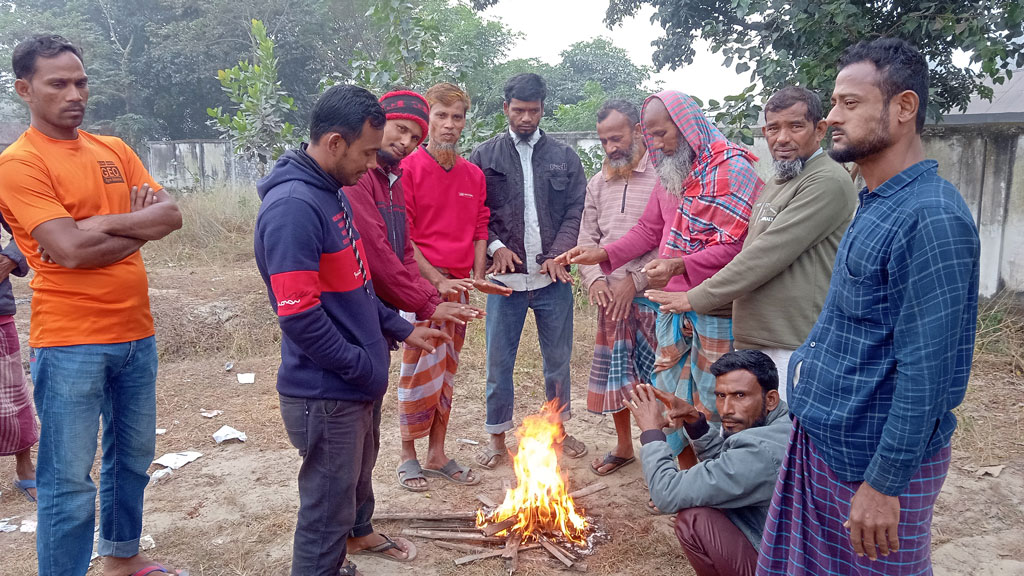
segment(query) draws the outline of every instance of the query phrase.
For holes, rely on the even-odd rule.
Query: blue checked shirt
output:
[[[830,288],[821,313],[807,340],[791,357],[788,395],[794,416],[809,435],[820,454],[841,481],[866,481],[875,489],[892,497],[903,493],[922,462],[949,443],[957,422],[952,410],[963,401],[968,382],[976,329],[980,245],[974,219],[956,188],[937,175],[937,162],[928,160],[909,167],[871,192],[862,189],[858,211],[838,248]]]

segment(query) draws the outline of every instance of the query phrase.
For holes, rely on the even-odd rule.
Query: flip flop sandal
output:
[[[349,561],[339,570],[338,575],[341,576],[357,576],[358,574],[356,565],[350,561]]]
[[[576,459],[581,458],[588,453],[588,448],[583,442],[570,435],[566,435],[561,442],[563,454],[571,458]]]
[[[181,570],[171,571],[159,564],[153,564],[148,566],[147,566],[132,574],[132,576],[147,576],[158,573],[169,574],[173,574],[179,576],[189,576],[189,572],[186,570]]]
[[[441,469],[433,469],[429,468],[423,469],[423,473],[429,476],[436,477],[441,477],[453,483],[468,486],[472,486],[480,483],[481,479],[479,476],[471,476],[471,468],[459,465],[454,459],[450,459]],[[461,478],[455,476],[461,472]]]
[[[635,461],[635,457],[624,458],[608,453],[599,466],[595,467],[591,464],[591,469],[597,476],[606,476],[611,474],[623,467]],[[607,465],[612,465],[612,468],[603,472],[598,469]]]
[[[398,542],[383,534],[379,535],[385,539],[385,542],[375,546],[352,553],[354,554],[373,555],[396,562],[406,563],[415,559],[417,554],[417,550],[414,544],[406,539],[402,538],[397,539],[404,542],[406,550],[402,550],[402,546]],[[407,553],[407,558],[399,558],[386,553],[394,549]]]
[[[423,474],[423,470],[419,462],[415,459],[404,461],[397,469],[398,483],[404,488],[413,492],[425,492],[429,490],[429,486],[416,486],[406,483],[410,480],[417,479],[427,480]]]
[[[28,492],[29,489],[36,489],[37,485],[36,480],[32,479],[21,480],[15,479],[13,482],[13,486],[26,497],[29,502],[37,503],[37,499]]]
[[[478,454],[476,459],[479,466],[482,468],[489,470],[493,470],[497,467],[502,464],[507,454],[507,450],[496,450],[490,447],[484,447]]]

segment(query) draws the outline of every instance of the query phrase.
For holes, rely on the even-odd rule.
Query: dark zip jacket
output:
[[[542,243],[542,253],[536,256],[538,265],[576,246],[586,190],[587,180],[579,157],[571,147],[547,136],[541,130],[541,136],[534,146],[532,156],[534,183],[534,194]],[[524,179],[520,157],[511,134],[506,130],[477,147],[469,159],[484,172],[487,187],[486,205],[490,210],[488,245],[498,239],[525,263],[516,266],[515,273],[526,273]]]
[[[277,391],[286,396],[372,402],[384,396],[388,381],[389,351],[385,336],[401,341],[408,337],[414,327],[376,298],[361,248],[361,241],[352,222],[352,211],[336,180],[326,173],[304,150],[288,151],[279,159],[270,174],[257,183],[257,190],[263,202],[257,218],[255,237],[255,252],[257,264],[282,330],[282,361],[278,374]]]

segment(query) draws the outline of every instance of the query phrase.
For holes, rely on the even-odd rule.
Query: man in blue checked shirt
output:
[[[839,162],[857,162],[868,186],[860,192],[860,206],[839,247],[825,307],[806,341],[791,357],[788,393],[795,426],[769,512],[756,574],[845,574],[931,574],[930,529],[933,507],[949,467],[951,437],[957,423],[952,411],[963,400],[969,377],[975,335],[980,247],[974,219],[956,188],[937,175],[937,162],[925,159],[921,139],[928,94],[928,66],[924,57],[906,41],[884,38],[850,47],[841,59],[828,121],[831,131],[830,155]]]

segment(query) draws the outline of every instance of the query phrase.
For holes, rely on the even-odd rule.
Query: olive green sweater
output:
[[[775,179],[767,183],[753,209],[747,237],[739,254],[719,272],[688,292],[689,302],[697,313],[706,313],[733,301],[733,331],[736,348],[778,348],[795,350],[803,343],[820,313],[829,285],[838,244],[852,217],[857,204],[857,191],[847,171],[823,152],[808,160],[801,174],[789,181],[781,182]]]

